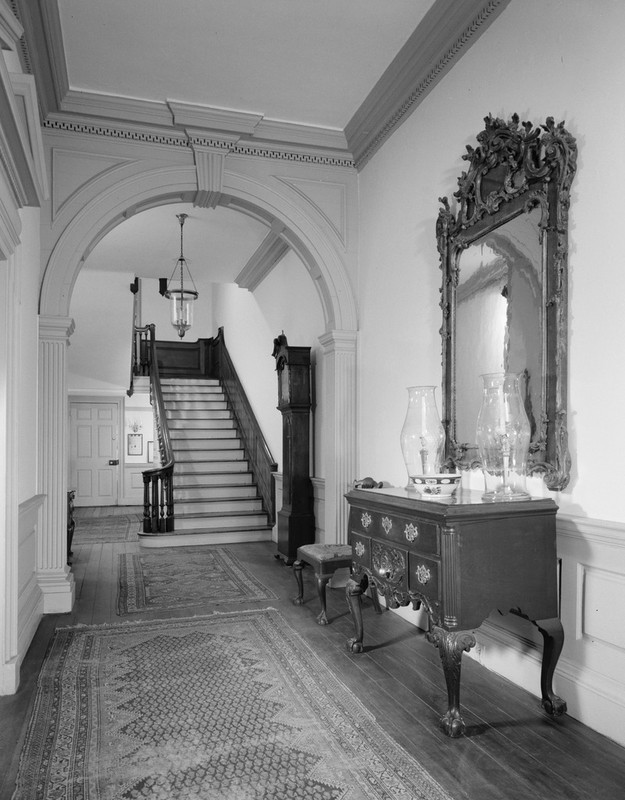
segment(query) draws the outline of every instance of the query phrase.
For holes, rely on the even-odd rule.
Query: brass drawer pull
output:
[[[415,541],[419,534],[418,527],[412,523],[410,523],[405,525],[405,536],[408,541],[411,542]]]

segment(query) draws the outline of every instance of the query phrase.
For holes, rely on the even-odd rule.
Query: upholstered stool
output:
[[[298,585],[299,593],[297,597],[292,600],[294,604],[299,605],[303,604],[303,584],[302,571],[304,563],[308,563],[313,569],[316,577],[319,597],[321,604],[321,611],[317,618],[318,624],[323,625],[328,624],[326,613],[326,585],[337,569],[350,567],[352,562],[352,549],[350,545],[338,545],[310,544],[302,546],[297,549],[297,558],[293,565],[294,574]]]

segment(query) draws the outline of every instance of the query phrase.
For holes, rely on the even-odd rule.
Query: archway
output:
[[[50,591],[58,591],[53,576],[65,584],[67,580],[63,543],[66,524],[67,464],[67,428],[66,349],[73,327],[69,314],[72,289],[86,257],[98,241],[130,214],[160,204],[192,199],[197,191],[197,173],[193,166],[172,168],[168,166],[124,176],[106,191],[83,188],[87,201],[79,204],[73,213],[65,212],[43,276],[40,295],[40,403],[43,410],[40,427],[41,455],[41,490],[47,498],[43,511],[42,534],[47,561],[41,567],[48,570]],[[326,473],[324,511],[321,526],[327,542],[346,542],[346,522],[343,506],[343,495],[354,478],[356,469],[356,356],[357,326],[355,302],[345,265],[329,231],[305,207],[274,187],[242,174],[225,171],[220,203],[265,221],[269,227],[276,221],[282,226],[284,238],[302,260],[320,297],[325,316],[326,332],[320,340],[324,350],[325,401],[329,417],[324,436],[328,465]]]

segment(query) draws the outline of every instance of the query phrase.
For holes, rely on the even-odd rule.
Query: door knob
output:
[[[117,465],[119,464],[119,460],[118,459],[116,460],[109,460],[108,464],[111,465]]]

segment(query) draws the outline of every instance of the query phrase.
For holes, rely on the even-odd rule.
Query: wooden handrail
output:
[[[150,399],[153,409],[162,466],[143,471],[144,499],[143,533],[160,533],[174,531],[173,477],[175,462],[167,421],[160,380],[158,361],[156,351],[155,325],[151,324],[142,328],[136,328],[140,342],[146,345],[141,361],[142,367],[146,369],[150,378]],[[141,339],[143,334],[148,335]]]
[[[225,344],[223,327],[219,327],[217,336],[210,340],[206,361],[206,368],[209,373],[209,377],[218,378],[222,384],[232,410],[260,493],[271,524],[275,523],[275,499],[274,482],[277,465],[271,453]]]

